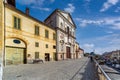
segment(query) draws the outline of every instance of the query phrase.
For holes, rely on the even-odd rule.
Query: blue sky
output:
[[[74,21],[77,27],[76,32],[77,43],[78,42],[79,42],[81,49],[82,47],[85,51],[86,52],[90,52],[94,50],[95,50],[96,53],[101,54],[106,51],[108,52],[113,50],[120,49],[120,0],[16,0],[17,6],[17,8],[23,11],[24,12],[26,7],[29,7],[30,9],[30,15],[40,20],[40,21],[44,21],[44,19],[52,13],[56,8],[67,11],[68,12],[71,14]]]

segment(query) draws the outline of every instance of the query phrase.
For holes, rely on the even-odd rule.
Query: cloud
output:
[[[94,50],[95,50],[96,53],[101,54],[105,52],[108,52],[113,50],[120,49],[120,44],[119,46],[120,42],[120,34],[109,34],[107,35],[93,38],[89,38],[82,40],[81,44],[82,42],[81,46],[85,51],[86,52],[90,52]],[[89,44],[85,44],[89,42],[90,42],[92,43]]]
[[[30,4],[35,5],[43,5],[43,4],[45,0],[17,0],[18,3],[22,5],[32,5]]]
[[[44,8],[38,7],[33,6],[32,8],[44,11],[50,11],[52,9],[48,8]]]
[[[97,20],[89,19],[75,18],[75,20],[80,24],[77,24],[81,27],[85,27],[89,25],[93,25],[102,26],[107,26],[112,29],[116,30],[120,30],[120,17],[111,17],[113,18],[107,17],[109,18],[102,18]]]
[[[75,18],[76,21],[80,23],[79,26],[82,27],[86,27],[88,25],[92,24],[97,25],[99,25],[105,22],[102,20],[90,20],[78,18]]]
[[[70,13],[73,13],[75,9],[75,5],[74,7],[73,4],[69,3],[67,8],[64,8],[64,10]]]
[[[106,33],[111,34],[114,32],[112,31],[106,31]]]
[[[87,43],[82,46],[86,49],[90,49],[94,48],[94,44],[89,43],[91,44]]]
[[[97,42],[104,41],[105,41],[106,44],[102,44],[105,46],[103,47],[99,47],[101,46],[97,47],[96,48],[96,52],[101,54],[102,53],[112,51],[118,49],[120,49],[120,44],[119,46],[120,42],[120,34],[111,34],[113,35],[108,35],[101,37],[100,37],[96,39]]]
[[[102,7],[102,9],[100,9],[100,12],[103,12],[107,10],[114,5],[115,5],[120,1],[118,0],[106,0],[108,1],[104,3]]]
[[[106,25],[110,26],[111,29],[120,30],[120,17],[116,17],[112,18],[105,18],[104,20],[104,24],[102,25]]]
[[[92,43],[85,43],[82,45],[81,46],[85,51],[86,52],[92,52],[94,49],[95,45]]]
[[[89,7],[91,0],[85,0],[84,3],[84,5],[83,5],[87,13],[90,13],[90,8]]]
[[[120,7],[116,7],[118,8],[114,11],[117,12],[115,13],[120,12]]]
[[[45,2],[45,0],[17,0],[17,1],[19,4],[29,6],[31,8],[37,9],[43,11],[50,11],[51,9],[46,7],[42,7]],[[50,2],[54,2],[54,0],[50,0]]]

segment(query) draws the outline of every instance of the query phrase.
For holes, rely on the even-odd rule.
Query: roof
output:
[[[65,13],[69,15],[75,27],[76,28],[75,22],[73,20],[71,15],[70,15],[71,14],[67,12],[59,9],[55,9],[44,21],[44,22],[52,16],[53,14],[58,12],[65,18],[60,12],[61,12]]]
[[[27,14],[21,11],[13,6],[6,3],[3,3],[6,5],[4,6],[12,10],[18,12],[16,13],[20,13],[20,14],[25,16],[41,24],[46,26],[47,27],[51,28],[51,29],[55,30],[56,29],[52,27],[48,25],[47,25],[43,22]]]

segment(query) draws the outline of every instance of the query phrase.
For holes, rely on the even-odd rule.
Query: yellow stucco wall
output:
[[[54,40],[53,39],[53,33],[55,33],[55,30],[54,30],[43,24],[30,18],[31,17],[28,17],[22,13],[22,15],[20,12],[10,8],[9,9],[6,5],[5,11],[6,9],[6,15],[5,13],[6,17],[6,42],[8,38],[9,39],[17,39],[21,40],[25,43],[27,51],[27,54],[31,54],[32,59],[36,58],[35,57],[35,52],[39,52],[39,57],[44,60],[45,58],[45,53],[49,53],[51,58],[52,61],[53,59],[53,53],[57,52],[56,51],[56,49],[53,49],[53,45],[57,46],[56,45],[56,41]],[[21,20],[21,30],[14,29],[13,24],[14,20],[13,22],[13,16],[19,17]],[[38,36],[34,35],[35,31],[35,25],[39,26],[40,31],[39,29],[39,31],[40,35]],[[45,36],[45,30],[48,30],[49,32],[49,39],[46,39]],[[39,42],[39,47],[35,47],[35,42]],[[12,46],[11,43],[7,42],[6,46]],[[48,44],[48,48],[46,48],[46,46],[44,45]]]
[[[79,52],[78,51],[79,50],[79,44],[78,43],[75,43],[75,47],[74,48],[75,48],[75,55],[74,56],[75,56],[75,58],[79,58]],[[77,52],[76,52],[77,51]],[[78,54],[78,55],[77,55]],[[78,57],[77,57],[78,56]]]
[[[3,1],[1,0],[0,1],[0,61],[2,57],[3,47],[4,41],[4,37],[3,32],[4,34],[3,30],[4,32],[4,21],[3,17],[4,17],[3,5]]]

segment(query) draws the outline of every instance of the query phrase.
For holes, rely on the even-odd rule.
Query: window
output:
[[[20,26],[21,22],[20,18],[18,18],[14,16],[14,28],[17,29],[21,29],[21,24]]]
[[[57,34],[53,33],[53,40],[56,40],[56,35]]]
[[[20,44],[22,42],[19,40],[15,39],[12,41],[16,44]]]
[[[39,47],[39,43],[37,42],[35,42],[35,47]]]
[[[46,48],[48,48],[48,44],[46,44]]]
[[[49,38],[49,31],[47,30],[45,30],[45,38]]]
[[[35,59],[39,59],[39,52],[35,52]]]
[[[60,26],[62,30],[63,28],[63,23],[61,21]]]
[[[57,46],[53,45],[53,49],[56,49],[56,47]]]
[[[65,28],[66,33],[67,31],[67,29]]]
[[[69,35],[69,27],[67,27],[67,32]]]
[[[39,33],[39,26],[35,26],[35,35],[37,35],[38,37]]]

